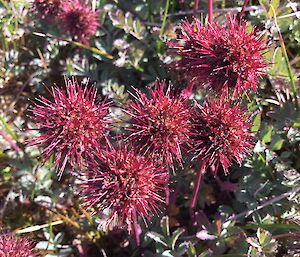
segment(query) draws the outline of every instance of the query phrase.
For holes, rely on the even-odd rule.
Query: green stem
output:
[[[279,40],[282,51],[286,65],[287,65],[288,73],[290,81],[292,88],[292,90],[295,100],[297,106],[297,100],[296,96],[297,92],[297,87],[295,83],[294,77],[292,71],[292,70],[287,53],[283,38],[282,37],[279,26],[278,26],[276,13],[274,8],[271,4],[270,7],[272,10],[274,17],[274,23],[277,29],[278,33]]]
[[[33,34],[40,37],[49,38],[54,38],[58,40],[64,41],[76,46],[86,49],[92,52],[100,55],[105,57],[109,59],[113,59],[113,56],[97,48],[86,45],[76,41],[72,41],[58,37],[54,36],[55,35],[41,33],[37,32],[33,32]]]
[[[0,116],[0,120],[3,125],[5,129],[9,134],[15,141],[18,141],[18,137],[17,136],[14,132],[9,125],[1,115]]]
[[[164,32],[164,30],[166,23],[167,17],[169,6],[169,0],[166,0],[165,8],[164,11],[164,15],[160,31],[160,36],[162,36]]]

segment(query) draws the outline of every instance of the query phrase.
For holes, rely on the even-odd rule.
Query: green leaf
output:
[[[272,138],[272,143],[271,141],[270,148],[274,151],[276,151],[281,149],[284,142],[284,140],[278,135],[274,135]]]
[[[191,257],[195,257],[197,253],[196,254],[196,250],[194,246],[191,242],[189,242],[188,251],[188,256]]]
[[[151,231],[149,232],[147,232],[146,235],[147,236],[152,239],[156,242],[157,242],[167,247],[169,245],[164,241],[166,240],[163,235],[161,235],[158,233]]]
[[[168,216],[164,216],[161,220],[160,225],[163,232],[163,235],[167,237],[171,236],[170,235],[169,224],[169,218]]]
[[[132,30],[133,28],[133,18],[131,13],[127,12],[126,11],[125,18],[125,24],[126,24],[125,28],[127,29],[124,29],[128,32]]]
[[[263,246],[270,243],[271,239],[271,235],[268,231],[261,229],[263,228],[258,228],[257,232],[257,236],[259,240],[260,245]]]
[[[141,33],[141,24],[139,20],[140,19],[137,19],[133,21],[133,28],[136,34],[140,35]]]
[[[120,10],[119,9],[109,12],[109,16],[113,24],[113,26],[120,28],[122,28],[123,29],[125,25],[125,20],[124,13]]]
[[[271,136],[273,128],[272,126],[269,125],[265,126],[265,127],[262,132],[262,144],[265,144],[270,142],[271,140]]]
[[[269,11],[269,1],[267,0],[259,0],[260,5],[267,11],[268,9]]]
[[[277,77],[283,77],[287,79],[288,79],[289,75],[288,72],[288,68],[284,60],[284,59],[281,47],[277,47],[274,52],[273,57],[272,63],[273,63],[269,70],[269,74],[272,76]]]
[[[206,251],[202,253],[197,257],[211,257],[212,256],[212,252],[210,251]]]
[[[295,224],[290,224],[278,223],[276,224],[248,224],[244,226],[241,226],[241,228],[246,229],[256,229],[260,227],[264,229],[277,229],[296,230],[300,230],[300,226]]]
[[[273,7],[275,11],[277,11],[278,5],[280,2],[280,0],[271,0],[271,1],[268,13],[269,17],[273,17],[273,12],[271,8],[271,6]]]
[[[189,243],[188,242],[184,242],[180,244],[176,250],[176,256],[184,256],[184,253],[185,255],[188,251],[189,247]]]
[[[175,245],[179,237],[185,230],[182,228],[178,228],[180,229],[176,229],[173,233],[171,238],[168,242],[168,246],[173,250],[175,249]]]
[[[261,122],[261,113],[258,113],[255,117],[253,121],[253,126],[252,124],[251,132],[258,132],[259,128],[260,130]]]

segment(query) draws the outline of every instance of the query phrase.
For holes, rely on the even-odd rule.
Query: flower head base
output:
[[[98,159],[89,162],[86,174],[81,183],[78,184],[78,188],[81,195],[84,206],[89,207],[93,207],[100,212],[109,209],[111,214],[108,221],[105,226],[106,228],[114,224],[122,225],[127,224],[129,229],[134,222],[136,222],[136,217],[140,216],[145,222],[149,219],[152,212],[157,212],[159,204],[163,202],[163,198],[160,194],[166,185],[167,181],[167,174],[165,170],[153,163],[151,159],[138,154],[133,150],[123,144],[116,149],[111,148],[101,154],[97,153],[95,159]]]
[[[36,13],[43,19],[50,20],[56,18],[60,10],[61,2],[61,0],[34,0],[32,3],[33,8],[35,12]]]
[[[43,148],[43,156],[47,159],[53,154],[55,154],[55,164],[59,169],[58,174],[60,178],[68,161],[74,167],[76,163],[80,166],[82,156],[84,156],[92,150],[99,147],[100,142],[105,138],[108,131],[108,118],[109,106],[104,101],[96,102],[96,87],[85,85],[84,89],[74,80],[66,80],[66,93],[58,88],[52,88],[51,93],[53,97],[53,101],[40,97],[37,104],[31,109],[33,119],[41,136],[32,139],[29,145],[41,145]]]
[[[10,233],[5,233],[0,235],[0,256],[3,257],[30,257],[37,256],[37,252],[35,250],[32,242],[26,239],[24,239],[15,236]]]
[[[262,56],[262,52],[267,49],[266,42],[257,36],[253,28],[248,32],[248,23],[243,21],[239,21],[234,17],[228,15],[225,25],[221,26],[216,22],[209,24],[204,28],[196,18],[191,25],[186,19],[181,26],[182,33],[180,36],[181,43],[170,43],[169,47],[177,49],[177,54],[183,58],[172,65],[173,69],[182,73],[190,82],[193,85],[200,82],[202,86],[206,87],[218,93],[228,92],[228,90],[233,91],[233,95],[239,94],[247,91],[251,89],[255,90],[258,82],[258,78],[265,74],[264,70],[266,65]]]
[[[86,43],[87,40],[96,33],[98,25],[97,19],[98,13],[94,11],[88,6],[81,3],[80,0],[67,0],[62,3],[61,11],[59,15],[59,19],[62,25],[63,29],[67,32],[74,38],[75,38],[81,42]]]
[[[164,94],[164,90],[165,82],[156,81],[154,89],[149,90],[150,96],[149,100],[146,95],[136,89],[133,96],[134,100],[125,107],[124,112],[131,118],[129,121],[130,126],[125,128],[130,133],[127,138],[143,152],[156,158],[160,158],[163,164],[173,167],[175,162],[182,164],[181,148],[190,142],[190,138],[189,138],[191,126],[190,117],[190,109],[188,103],[188,99],[181,96],[175,96],[171,91],[171,87],[169,86]]]
[[[252,144],[249,129],[250,125],[244,112],[236,105],[232,106],[222,98],[218,99],[218,100],[205,102],[202,106],[197,103],[196,104],[194,123],[194,133],[193,137],[195,157],[202,162],[205,167],[209,167],[215,175],[216,174],[220,165],[222,166],[225,173],[228,173],[229,166],[234,162],[240,163],[247,154]]]

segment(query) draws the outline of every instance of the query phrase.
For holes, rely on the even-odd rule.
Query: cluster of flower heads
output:
[[[153,89],[149,89],[150,97],[134,88],[133,100],[123,107],[124,113],[129,117],[129,121],[123,120],[124,140],[119,137],[115,147],[109,137],[109,105],[103,101],[95,101],[95,87],[86,85],[82,87],[74,80],[67,80],[66,93],[61,88],[52,88],[51,94],[54,101],[41,97],[31,111],[31,115],[41,135],[31,140],[32,145],[40,144],[43,148],[42,153],[47,160],[53,154],[60,178],[68,162],[74,170],[82,170],[78,173],[81,178],[77,186],[85,208],[93,207],[97,213],[109,209],[111,213],[107,223],[130,224],[134,221],[136,215],[147,221],[151,212],[156,212],[164,201],[163,190],[167,185],[168,169],[174,169],[175,164],[183,165],[183,152],[202,162],[216,173],[220,163],[226,173],[229,167],[234,161],[240,163],[250,148],[251,142],[248,119],[245,113],[236,105],[230,105],[225,99],[211,100],[201,105],[195,102],[194,106],[190,105],[189,101],[180,94],[176,95],[170,85],[167,88],[164,81],[156,81]],[[84,162],[86,166],[82,169]]]
[[[61,26],[64,32],[68,33],[72,38],[81,41],[79,42],[87,43],[87,40],[95,34],[97,30],[98,24],[97,18],[98,16],[98,12],[91,9],[91,7],[81,2],[81,0],[33,0],[32,4],[34,12],[42,19],[49,21],[57,20]]]
[[[4,234],[0,234],[0,256],[3,257],[31,257],[38,256],[38,253],[34,247],[34,246],[33,242],[29,240],[24,238],[18,237],[10,233],[2,233]]]
[[[32,140],[31,144],[42,146],[45,159],[54,154],[59,177],[67,167],[67,162],[73,170],[77,170],[80,178],[77,187],[83,204],[87,209],[92,208],[96,214],[109,213],[107,224],[128,225],[129,230],[140,216],[146,223],[153,213],[157,213],[164,201],[164,190],[168,185],[169,169],[175,170],[176,165],[182,166],[187,158],[200,164],[204,171],[211,170],[215,176],[221,168],[226,174],[233,163],[240,163],[248,153],[252,145],[250,130],[250,122],[246,111],[240,107],[239,102],[232,99],[229,95],[243,92],[256,87],[250,83],[257,83],[257,77],[262,76],[265,65],[259,51],[263,49],[262,44],[253,32],[247,33],[245,23],[237,24],[235,18],[229,17],[224,28],[215,23],[206,28],[201,28],[198,22],[194,22],[194,29],[187,24],[186,33],[183,37],[185,44],[179,51],[183,59],[175,64],[176,68],[186,72],[186,76],[194,76],[193,81],[204,81],[213,89],[219,89],[214,95],[211,90],[208,99],[203,103],[193,102],[181,93],[176,94],[174,89],[163,81],[157,80],[147,94],[133,88],[132,99],[121,108],[125,116],[119,124],[123,124],[119,129],[124,132],[112,138],[109,109],[110,105],[104,101],[96,100],[96,88],[87,84],[81,86],[74,80],[67,80],[66,89],[52,88],[52,100],[41,97],[35,106],[31,108],[31,115],[41,135]],[[223,33],[218,39],[208,41],[208,36],[217,30]],[[230,46],[228,41],[229,36],[236,47]],[[248,67],[242,57],[247,59],[252,64]],[[218,48],[217,52],[211,51]]]
[[[187,20],[182,23],[178,42],[170,42],[169,47],[175,50],[181,59],[171,64],[170,68],[179,72],[181,76],[189,81],[190,87],[198,83],[202,87],[207,88],[215,94],[227,93],[229,91],[233,92],[234,97],[250,90],[256,90],[258,79],[265,74],[266,63],[262,55],[267,48],[265,40],[252,28],[250,28],[248,23],[229,15],[224,25],[214,22],[206,26],[202,26],[199,20],[195,20],[191,23]]]

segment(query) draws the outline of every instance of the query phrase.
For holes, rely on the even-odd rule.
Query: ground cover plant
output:
[[[300,28],[300,14],[298,1],[224,1],[138,0],[134,1],[84,0],[0,0],[0,7],[0,210],[0,257],[57,256],[93,257],[98,256],[202,256],[268,256],[300,256],[300,114],[299,110]]]

